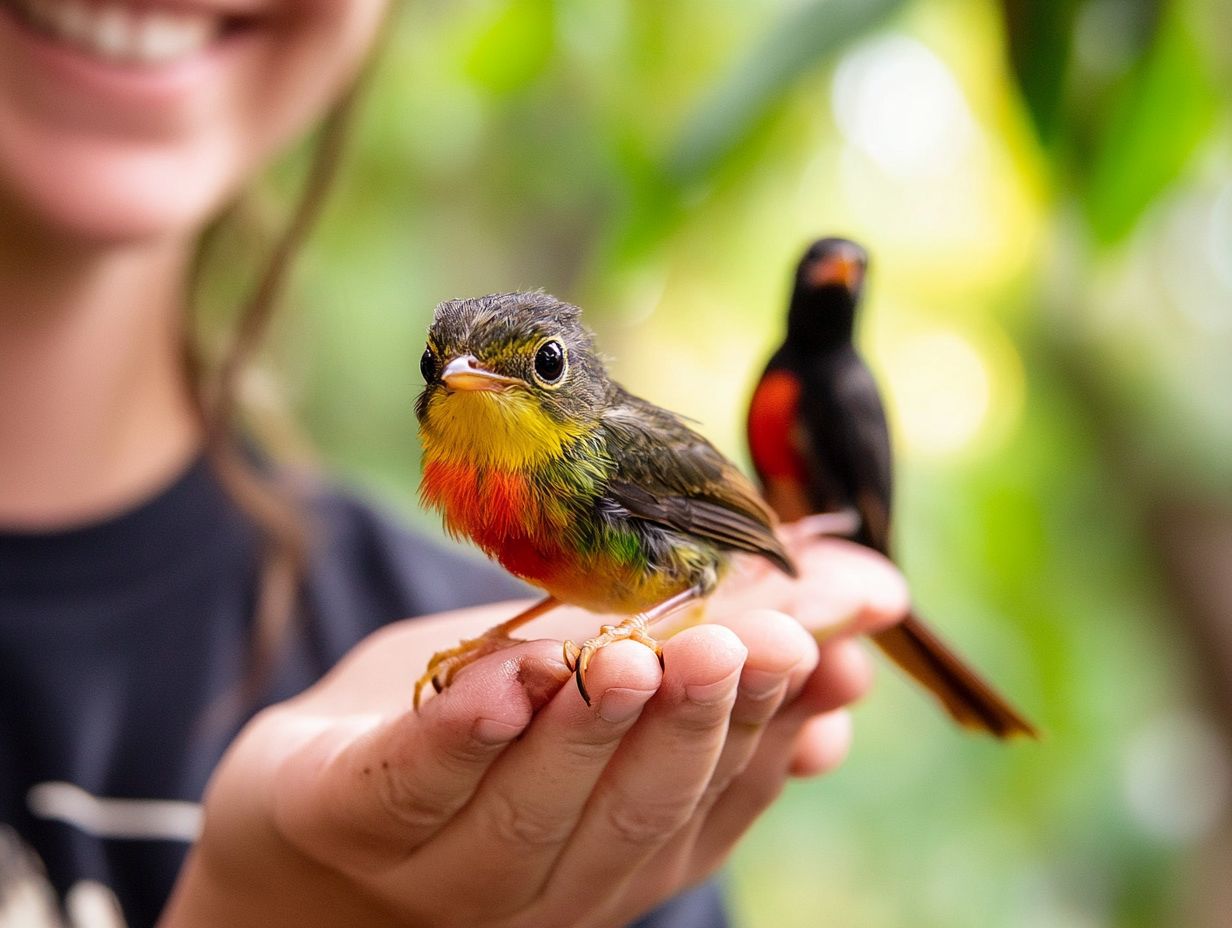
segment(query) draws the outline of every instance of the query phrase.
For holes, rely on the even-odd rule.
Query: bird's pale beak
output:
[[[807,272],[808,283],[815,288],[831,285],[837,285],[853,291],[859,287],[864,269],[863,263],[856,254],[846,251],[841,251],[836,253],[827,255],[816,261],[810,266]]]
[[[464,355],[451,360],[441,373],[441,379],[446,388],[452,391],[500,391],[519,383],[517,379],[504,376],[484,368],[473,356]]]

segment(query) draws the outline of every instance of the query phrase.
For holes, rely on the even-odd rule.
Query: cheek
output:
[[[316,120],[358,69],[383,16],[384,0],[285,0],[260,24],[224,47],[181,92],[156,107],[141,107],[117,94],[101,101],[73,83],[39,79],[11,60],[0,62],[0,208],[63,233],[100,241],[119,241],[194,231],[206,223],[261,168]]]
[[[353,78],[363,62],[385,15],[386,0],[297,0],[270,28],[270,39],[260,54],[251,55],[247,69],[233,82],[222,115],[227,116],[242,159],[253,165],[263,163],[309,127]]]

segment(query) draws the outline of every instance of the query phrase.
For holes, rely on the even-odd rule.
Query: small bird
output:
[[[467,663],[512,643],[511,631],[562,603],[630,617],[578,646],[566,641],[563,651],[585,701],[591,701],[584,682],[589,661],[601,647],[623,638],[639,641],[663,655],[648,626],[714,591],[733,551],[760,555],[793,577],[797,571],[774,531],[776,518],[747,478],[705,439],[674,414],[626,391],[609,377],[578,308],[537,290],[442,302],[436,309],[420,364],[425,386],[416,404],[424,460],[421,499],[441,513],[447,532],[470,540],[515,575],[547,592],[545,599],[480,636],[434,656],[415,688],[415,706],[428,682],[440,692]]]
[[[866,252],[852,241],[827,237],[812,244],[797,266],[785,341],[771,358],[754,391],[747,420],[749,449],[767,501],[782,520],[790,522],[815,513],[854,509],[860,518],[855,540],[889,557],[892,484],[891,446],[885,415],[875,380],[852,343],[853,327],[868,262]],[[901,623],[871,637],[903,669],[933,693],[959,724],[1004,738],[1019,735],[1037,737],[1036,728],[962,660],[913,612]]]

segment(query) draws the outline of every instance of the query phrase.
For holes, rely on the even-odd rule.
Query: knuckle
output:
[[[651,847],[662,843],[682,828],[690,819],[693,804],[661,799],[634,798],[626,796],[618,796],[606,808],[606,821],[609,828],[623,843],[637,847]]]
[[[383,766],[375,784],[375,798],[382,814],[387,816],[399,825],[413,832],[418,832],[435,827],[450,816],[453,812],[444,796],[430,796],[414,786],[412,782],[388,766]]]
[[[685,701],[673,715],[672,724],[679,733],[691,737],[712,737],[727,724],[731,707],[729,703],[704,705]]]
[[[571,737],[561,743],[559,750],[564,763],[568,765],[570,761],[590,767],[597,762],[605,762],[614,750],[618,741],[610,737],[598,737],[588,738],[584,737]]]
[[[699,801],[696,814],[701,814],[709,811],[716,803],[722,795],[726,793],[746,767],[746,762],[724,772],[717,772],[708,784]]]
[[[494,790],[489,796],[489,820],[492,834],[497,841],[509,846],[538,848],[549,847],[563,844],[572,832],[572,822],[539,806],[513,799],[503,793]]]
[[[481,743],[468,736],[442,738],[436,744],[438,761],[445,767],[459,772],[470,769],[487,761],[493,752],[492,747]]]
[[[740,701],[735,705],[731,718],[731,727],[739,731],[743,734],[754,736],[761,732],[773,718],[781,703],[781,700],[767,700],[759,702],[752,702]]]

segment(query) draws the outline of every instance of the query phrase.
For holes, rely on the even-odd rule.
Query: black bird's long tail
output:
[[[872,636],[874,641],[895,663],[936,696],[953,719],[964,727],[987,732],[1002,740],[1020,736],[1039,738],[1035,727],[931,630],[913,611],[900,623]]]

